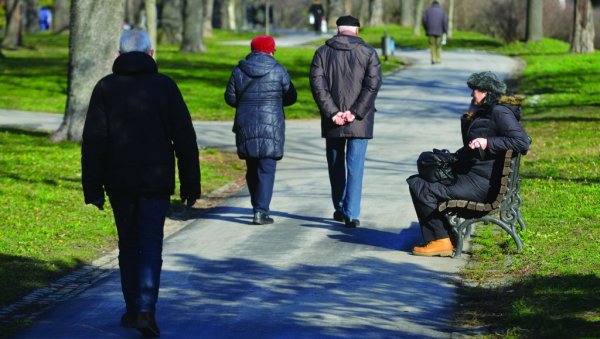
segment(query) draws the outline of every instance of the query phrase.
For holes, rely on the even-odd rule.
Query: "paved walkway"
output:
[[[516,68],[517,63],[507,57],[469,52],[444,52],[442,64],[431,66],[428,51],[410,51],[398,53],[415,61],[410,68],[387,75],[377,101],[375,137],[369,144],[364,181],[361,228],[349,229],[331,220],[332,208],[330,200],[323,140],[320,136],[319,120],[288,121],[285,158],[278,163],[272,210],[276,221],[274,225],[256,226],[251,224],[251,207],[247,191],[242,189],[165,240],[163,274],[157,317],[164,338],[438,338],[457,336],[450,320],[455,307],[457,272],[465,263],[460,259],[415,257],[409,251],[421,238],[405,179],[416,171],[415,160],[421,151],[437,147],[456,149],[460,146],[459,117],[468,105],[470,97],[465,82],[470,73],[487,70],[506,76]],[[120,328],[118,321],[123,309],[118,273],[113,265],[88,289],[51,309],[33,325],[16,336],[20,338],[56,337],[65,338],[138,337],[136,330]],[[200,122],[195,124],[201,146],[231,147],[234,141],[230,122],[216,123]],[[25,119],[11,120],[15,113],[0,110],[0,124],[22,124],[53,128],[60,122],[60,118],[47,115],[20,115]]]

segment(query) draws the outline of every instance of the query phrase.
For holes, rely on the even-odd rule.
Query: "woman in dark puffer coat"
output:
[[[246,179],[251,198],[254,216],[253,224],[268,224],[273,223],[273,219],[268,215],[273,189],[276,165],[276,161],[283,157],[285,130],[285,119],[283,107],[295,104],[297,97],[297,93],[285,68],[275,60],[273,56],[275,49],[275,42],[271,36],[258,36],[252,40],[251,45],[252,52],[234,68],[225,92],[225,101],[231,106],[236,108],[235,120],[233,130],[236,135],[237,156],[246,161],[247,168]]]
[[[507,87],[491,72],[471,74],[467,82],[472,91],[473,98],[469,112],[461,117],[461,127],[463,147],[457,151],[459,162],[454,167],[457,179],[453,184],[436,183],[429,182],[416,175],[407,179],[411,195],[426,245],[413,248],[413,254],[424,256],[452,256],[453,246],[449,238],[449,231],[446,219],[436,208],[440,202],[452,199],[461,199],[475,201],[487,201],[498,192],[493,188],[498,187],[505,153],[509,149],[521,153],[527,151],[529,146],[529,137],[519,123],[521,115],[519,103],[513,100],[509,103],[508,97],[501,96]]]

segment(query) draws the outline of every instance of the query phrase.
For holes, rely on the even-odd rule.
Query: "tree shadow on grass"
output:
[[[459,304],[463,305],[458,316],[460,321],[469,322],[470,315],[474,315],[487,328],[490,333],[504,335],[517,332],[517,337],[528,338],[600,338],[600,276],[592,274],[568,274],[549,276],[534,276],[526,277],[521,281],[496,287],[468,286],[464,285],[459,288]]]

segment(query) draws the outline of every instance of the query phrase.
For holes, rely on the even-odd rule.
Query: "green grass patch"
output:
[[[63,113],[66,105],[68,58],[68,35],[43,34],[26,35],[26,48],[15,51],[5,51],[6,58],[0,60],[0,108],[9,109],[57,113]],[[233,120],[234,110],[225,103],[223,96],[229,77],[233,69],[250,51],[248,46],[240,46],[221,44],[223,42],[235,40],[249,40],[257,34],[244,33],[238,34],[220,30],[214,30],[214,36],[205,40],[208,51],[202,54],[188,53],[180,53],[178,45],[159,45],[157,51],[157,61],[160,71],[172,77],[178,84],[194,120]],[[298,92],[298,100],[296,104],[286,108],[286,118],[293,119],[318,118],[319,114],[310,90],[309,79],[310,66],[316,45],[299,47],[278,47],[275,55],[279,62],[286,67]],[[382,70],[387,72],[402,66],[403,62],[399,59],[391,59],[383,63]]]
[[[522,210],[528,229],[521,233],[524,243],[524,252],[516,255],[514,243],[506,234],[492,230],[489,226],[480,227],[474,242],[476,247],[471,264],[463,273],[469,283],[461,288],[463,309],[458,316],[462,325],[487,326],[490,330],[480,337],[541,338],[585,338],[600,337],[600,252],[598,246],[600,239],[600,151],[598,145],[598,131],[600,127],[600,97],[595,94],[600,85],[600,77],[594,65],[600,62],[599,54],[577,55],[568,53],[568,44],[547,39],[539,43],[531,44],[518,43],[505,46],[494,51],[520,57],[528,63],[523,72],[519,91],[528,95],[524,109],[524,126],[533,140],[530,153],[522,158],[521,174],[523,181],[521,192],[524,202]]]
[[[46,133],[15,129],[1,128],[0,134],[0,221],[0,308],[14,302],[34,289],[46,286],[55,279],[103,254],[113,250],[116,246],[116,231],[109,203],[105,211],[99,211],[90,205],[84,205],[81,187],[80,145],[75,143],[51,143]],[[235,154],[223,153],[213,149],[201,150],[202,190],[206,194],[242,176],[244,165]]]

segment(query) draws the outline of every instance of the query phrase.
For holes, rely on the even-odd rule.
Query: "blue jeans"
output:
[[[251,158],[246,160],[247,169],[246,174],[246,180],[250,194],[254,213],[259,212],[267,214],[269,212],[269,208],[272,197],[275,177],[276,164],[276,160],[269,158]]]
[[[154,313],[158,295],[162,262],[162,254],[165,216],[169,205],[169,196],[121,196],[109,197],[113,211],[119,238],[119,263],[122,289],[128,313],[149,312]]]
[[[362,184],[368,139],[354,138],[326,138],[326,151],[333,206],[336,211],[341,211],[346,219],[357,219],[360,215],[360,210],[362,190]]]

